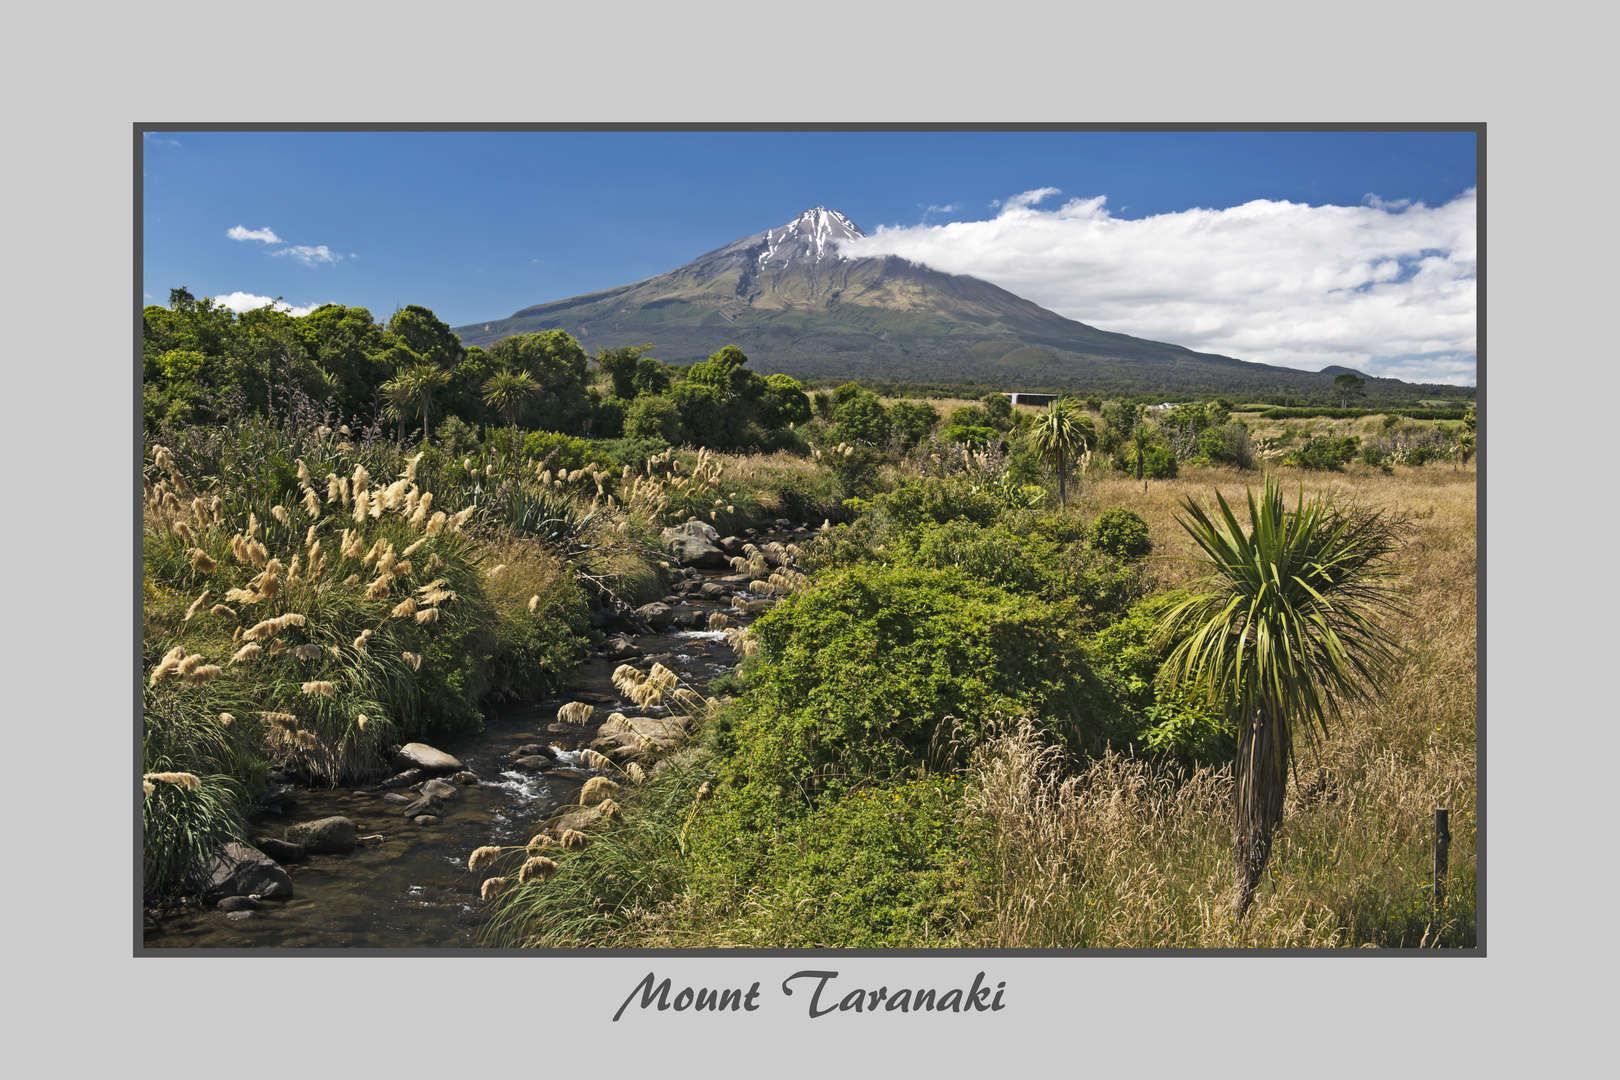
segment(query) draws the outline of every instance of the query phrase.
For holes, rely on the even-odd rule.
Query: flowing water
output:
[[[254,947],[376,948],[479,947],[485,922],[478,891],[481,876],[467,871],[468,855],[479,846],[525,844],[534,828],[572,798],[592,772],[580,765],[580,754],[612,711],[643,712],[619,699],[610,677],[620,663],[594,653],[579,666],[572,696],[512,708],[486,719],[485,730],[475,735],[431,744],[457,758],[481,783],[458,787],[458,796],[445,802],[441,824],[422,826],[402,816],[400,805],[384,801],[385,787],[298,788],[298,803],[279,814],[262,813],[249,819],[249,838],[281,837],[289,825],[339,815],[352,819],[361,838],[378,837],[343,854],[309,854],[304,861],[285,865],[294,885],[287,900],[266,900],[253,917],[235,922],[213,908],[182,908],[163,913],[143,937],[146,948]],[[738,658],[717,632],[672,629],[633,640],[645,656],[631,661],[644,671],[657,660],[702,692],[710,679],[731,670]],[[530,742],[544,742],[560,752],[555,771],[566,775],[526,773],[509,768],[504,755]],[[724,611],[736,626],[749,622],[725,601],[702,601],[693,596],[674,608],[676,613]],[[573,699],[597,706],[586,725],[557,724],[557,709]]]

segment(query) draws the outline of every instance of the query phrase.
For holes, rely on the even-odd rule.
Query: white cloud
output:
[[[875,235],[840,245],[848,257],[895,254],[946,272],[981,277],[1060,314],[1108,330],[1243,359],[1310,370],[1336,364],[1417,381],[1473,383],[1476,322],[1476,194],[1472,188],[1440,207],[1369,195],[1362,206],[1322,206],[1261,199],[1224,210],[1192,209],[1132,220],[1114,218],[1105,207],[1106,196],[1070,200],[1053,210],[1034,206],[1060,191],[1047,187],[1011,196],[992,220],[877,228]]]
[[[299,245],[287,247],[277,251],[271,252],[271,256],[289,256],[307,266],[315,266],[322,263],[335,264],[345,257],[340,253],[332,252],[326,245],[310,246]]]
[[[295,306],[282,302],[278,303],[275,298],[238,291],[214,297],[215,303],[240,314],[274,304],[277,309],[298,317],[306,315],[320,307],[323,303],[316,303],[305,306]]]
[[[243,226],[239,225],[228,230],[226,235],[231,239],[239,241],[257,240],[266,243],[282,243],[283,241],[268,227],[257,230],[249,230]]]

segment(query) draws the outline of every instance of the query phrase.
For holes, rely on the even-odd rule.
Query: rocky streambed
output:
[[[712,679],[733,669],[739,657],[709,620],[720,611],[732,626],[745,626],[775,602],[769,577],[793,574],[793,544],[811,538],[818,530],[780,520],[763,529],[724,539],[697,521],[665,533],[679,575],[668,597],[630,612],[597,612],[592,619],[611,636],[577,668],[573,692],[565,698],[515,704],[488,718],[483,732],[435,745],[413,744],[398,749],[389,763],[393,770],[373,783],[324,788],[302,786],[277,774],[265,788],[263,809],[249,820],[249,843],[229,845],[215,859],[203,897],[184,906],[144,912],[144,945],[149,948],[367,948],[478,947],[485,922],[478,875],[467,870],[468,855],[478,847],[520,845],[570,806],[566,824],[588,826],[596,808],[580,806],[582,788],[598,775],[625,784],[624,770],[674,747],[686,733],[665,707],[639,708],[614,684],[613,672],[624,663],[646,673],[659,663],[701,693]],[[731,558],[750,559],[750,567],[733,567]]]

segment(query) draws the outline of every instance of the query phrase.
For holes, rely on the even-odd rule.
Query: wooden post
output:
[[[1449,843],[1451,838],[1448,827],[1449,810],[1444,808],[1437,808],[1434,813],[1435,840],[1433,870],[1433,898],[1436,915],[1443,909],[1445,897],[1445,878],[1448,866]]]

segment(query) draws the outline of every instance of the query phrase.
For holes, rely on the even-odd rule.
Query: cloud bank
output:
[[[1192,209],[1132,220],[1114,218],[1105,207],[1106,196],[1072,199],[1049,211],[1036,208],[1059,189],[1044,187],[1000,200],[993,220],[887,227],[839,247],[849,257],[895,254],[941,271],[980,277],[1068,317],[1108,330],[1248,360],[1315,371],[1332,363],[1410,381],[1468,384],[1475,382],[1476,288],[1476,191],[1471,188],[1441,207],[1368,195],[1360,206],[1317,206],[1261,199],[1223,210]]]
[[[275,298],[237,291],[213,297],[215,303],[239,314],[273,305],[279,310],[297,317],[306,315],[320,307],[322,302],[300,307],[282,302],[278,303]]]

